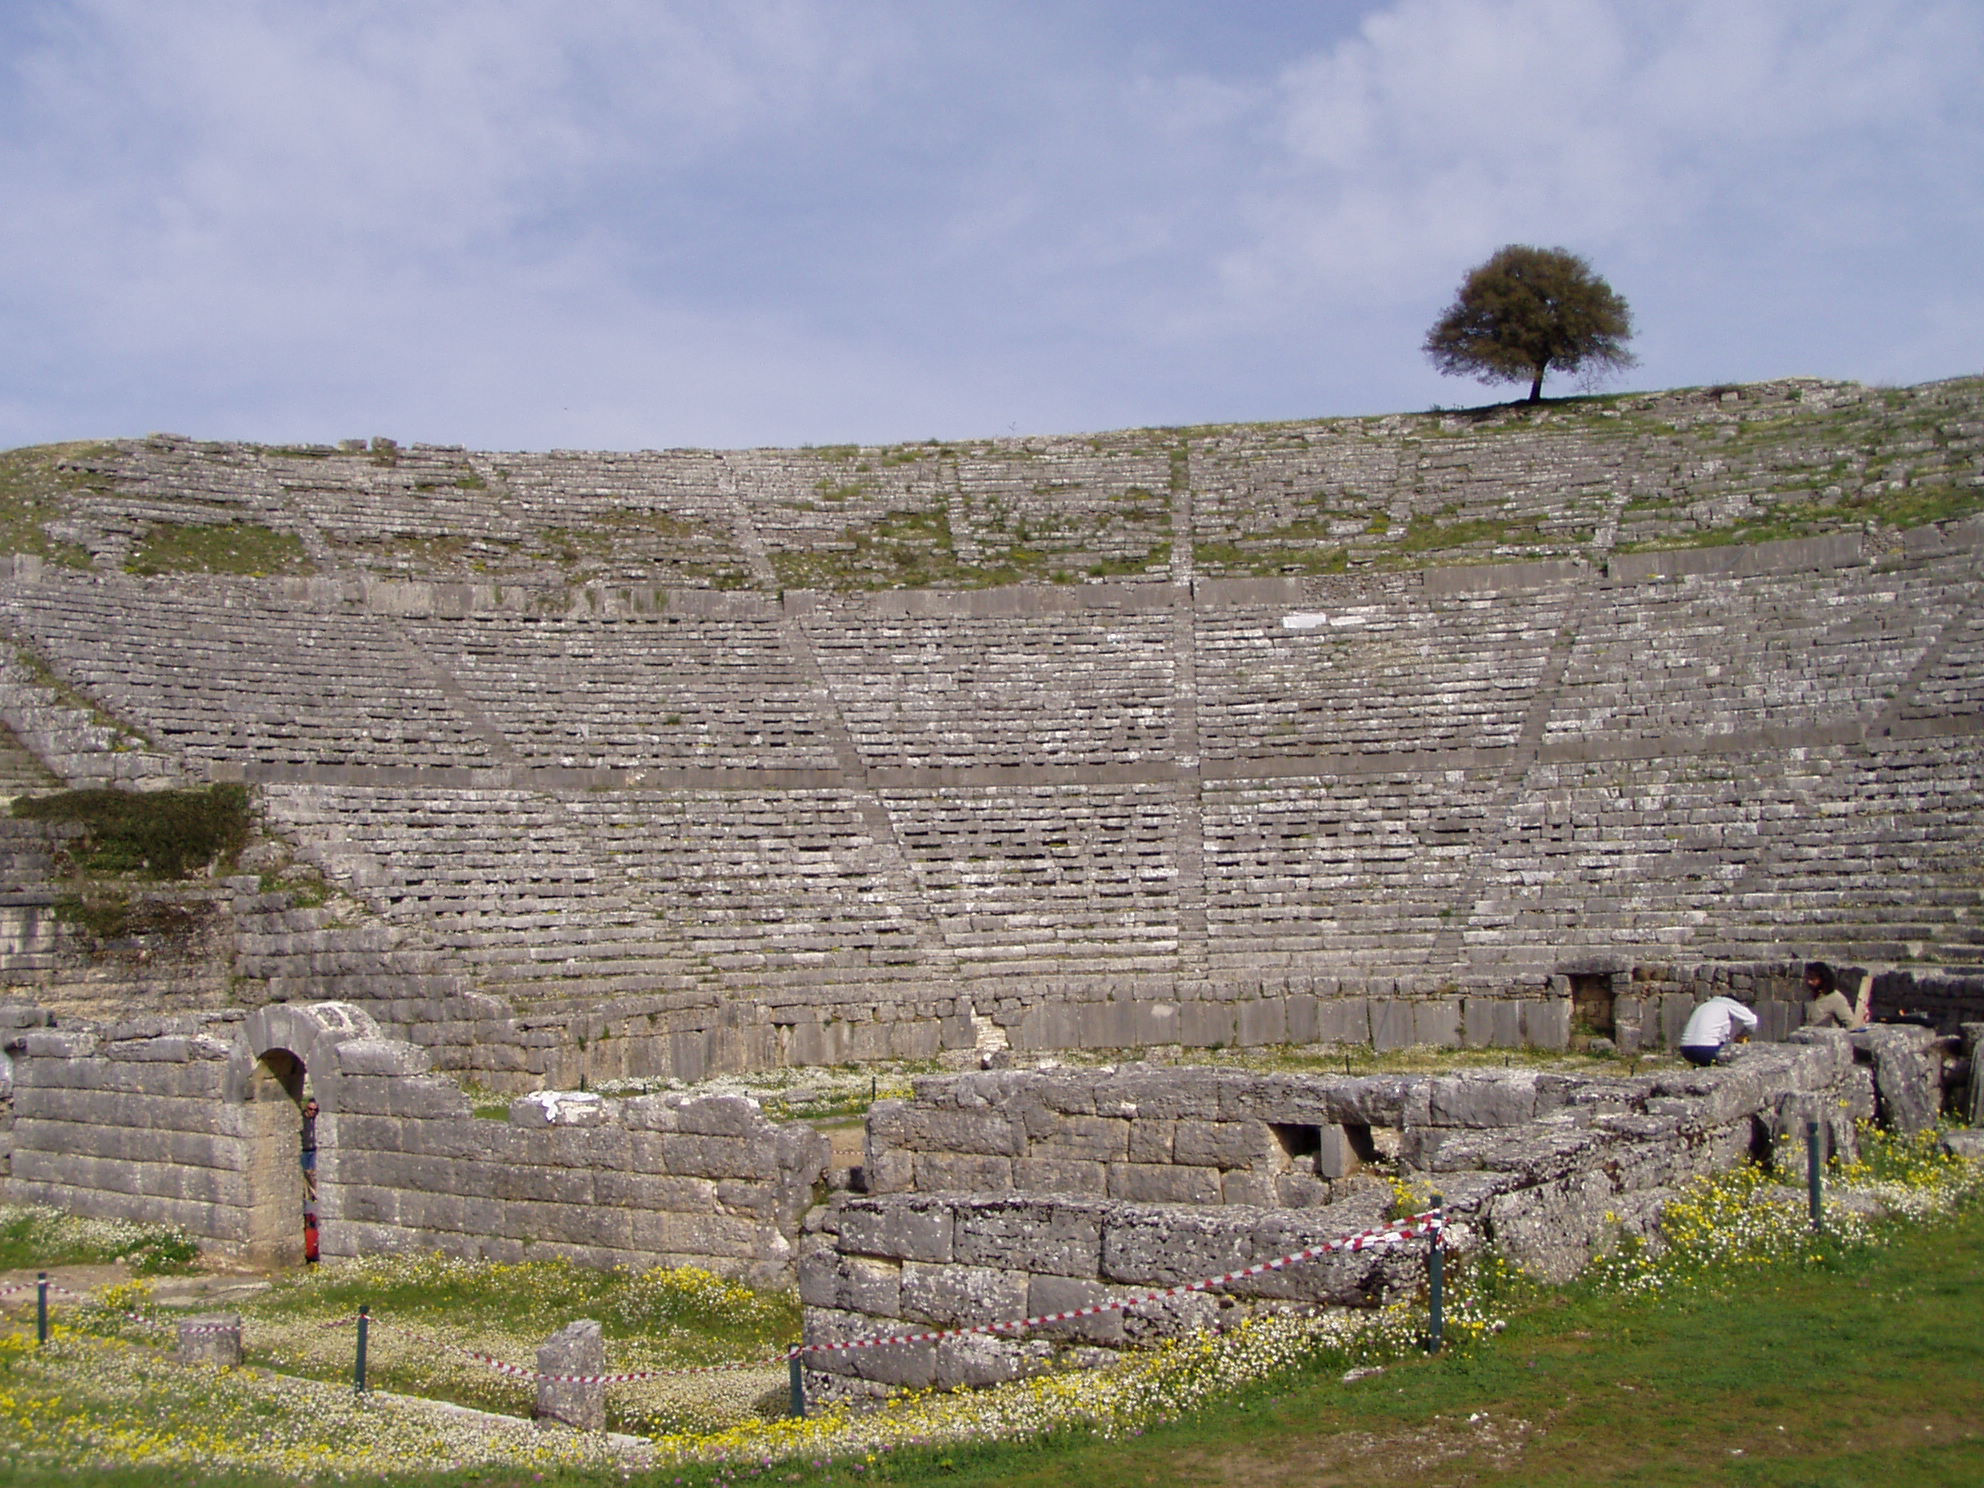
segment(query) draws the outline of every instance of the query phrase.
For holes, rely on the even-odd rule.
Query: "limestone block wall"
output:
[[[352,1257],[384,1250],[436,1248],[452,1254],[508,1261],[562,1257],[590,1265],[694,1264],[769,1284],[791,1279],[799,1223],[824,1175],[829,1141],[803,1124],[774,1125],[744,1097],[645,1097],[617,1102],[575,1092],[551,1092],[515,1101],[505,1122],[478,1118],[453,1082],[425,1074],[421,1052],[395,1040],[363,1040],[339,1047],[337,1080],[325,1089],[333,1146],[325,1172],[324,1253]]]
[[[1097,585],[1069,591],[1002,590],[937,612],[909,603],[816,604],[802,621],[859,757],[882,768],[1132,765],[1165,757],[1172,749],[1176,666],[1171,617],[1127,592],[1114,600]]]
[[[660,614],[611,616],[479,613],[452,620],[430,617],[407,623],[408,638],[434,658],[494,727],[515,759],[570,768],[831,769],[835,758],[802,666],[785,641],[778,607],[757,596],[739,596],[703,613],[678,613],[679,603]]]
[[[253,1114],[244,1103],[236,1046],[241,1014],[151,1019],[97,1028],[35,1028],[7,1034],[14,1075],[14,1161],[7,1194],[13,1202],[39,1203],[94,1217],[171,1223],[223,1248],[246,1250],[250,1232],[249,1136]]]
[[[1575,566],[1565,564],[1549,586],[1428,594],[1423,584],[1402,580],[1361,584],[1361,592],[1306,605],[1293,595],[1207,608],[1199,620],[1196,654],[1201,739],[1207,759],[1276,759],[1318,754],[1363,755],[1502,748],[1516,743],[1571,603],[1580,590]]]
[[[1382,1224],[1400,1182],[1421,1197],[1442,1193],[1462,1253],[1489,1243],[1530,1271],[1561,1280],[1624,1235],[1649,1235],[1677,1184],[1757,1157],[1802,1174],[1805,1120],[1820,1120],[1836,1153],[1854,1152],[1854,1120],[1872,1115],[1905,1130],[1931,1120],[1942,1095],[1930,1030],[1884,1027],[1857,1035],[1811,1029],[1786,1044],[1741,1046],[1725,1067],[1610,1078],[1495,1070],[1436,1077],[1343,1077],[1132,1067],[1100,1071],[1002,1072],[920,1081],[913,1101],[880,1103],[870,1115],[866,1194],[840,1195],[811,1223],[799,1270],[808,1341],[830,1341],[1009,1320],[1201,1279]],[[1049,1329],[1023,1339],[981,1338],[814,1355],[808,1362],[829,1392],[993,1382],[1038,1368],[1068,1346],[1119,1347],[1286,1304],[1373,1306],[1423,1277],[1423,1255],[1376,1251],[1291,1267],[1207,1293]]]
[[[52,1020],[44,1010],[15,1004],[0,1005],[0,1186],[12,1175],[13,1137],[15,1110],[14,1062],[16,1049],[27,1031],[51,1026]]]
[[[98,1216],[176,1223],[215,1247],[278,1262],[301,1261],[300,1100],[307,1094],[320,1101],[318,1195],[322,1253],[329,1258],[417,1248],[509,1260],[560,1256],[595,1265],[696,1264],[770,1284],[790,1280],[800,1222],[825,1174],[829,1141],[803,1124],[775,1125],[745,1098],[652,1097],[616,1102],[578,1093],[547,1093],[516,1101],[502,1120],[478,1116],[460,1086],[434,1073],[424,1050],[384,1036],[360,1008],[327,1003],[54,1030],[35,1009],[8,1015],[13,1102],[11,1198]]]

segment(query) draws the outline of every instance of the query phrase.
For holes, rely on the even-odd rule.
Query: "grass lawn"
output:
[[[1677,1207],[1677,1235],[1697,1227],[1711,1265],[1670,1270],[1654,1287],[1589,1279],[1559,1291],[1519,1284],[1488,1304],[1507,1325],[1437,1359],[1413,1354],[1349,1383],[1342,1357],[1284,1371],[1167,1423],[1101,1440],[1080,1430],[1017,1444],[962,1442],[847,1453],[834,1462],[734,1454],[727,1465],[664,1466],[652,1472],[516,1457],[460,1468],[444,1435],[382,1477],[383,1458],[346,1481],[515,1488],[563,1484],[747,1484],[1139,1485],[1508,1484],[1750,1484],[1797,1488],[1984,1483],[1984,1202],[1975,1191],[1944,1219],[1887,1221],[1864,1244],[1805,1240],[1799,1205],[1771,1210],[1739,1182],[1727,1207]],[[29,1465],[15,1454],[33,1443],[34,1395],[58,1382],[37,1374],[17,1341],[0,1393],[0,1483],[141,1485],[328,1481],[384,1416],[343,1415],[288,1472],[221,1475],[184,1462],[89,1472]],[[198,1382],[161,1364],[135,1420],[187,1419],[187,1403],[169,1400]],[[537,1325],[536,1274],[490,1278],[511,1293],[488,1321],[514,1310]],[[663,1297],[631,1296],[622,1304],[643,1333],[677,1312],[670,1282]],[[209,1418],[223,1438],[252,1422],[255,1400],[226,1406],[218,1382]],[[419,1278],[422,1293],[461,1309],[475,1300],[450,1275]],[[675,1346],[708,1347],[696,1321]],[[326,1294],[297,1323],[349,1299]],[[304,1413],[344,1411],[327,1396]]]
[[[1354,1383],[1312,1378],[1264,1386],[1187,1421],[1128,1442],[1047,1444],[1031,1449],[956,1449],[888,1463],[877,1476],[909,1484],[1230,1485],[1241,1488],[1360,1483],[1681,1485],[1709,1482],[1807,1488],[1984,1484],[1984,1205],[1969,1203],[1955,1220],[1805,1269],[1765,1270],[1748,1279],[1654,1300],[1562,1293],[1544,1298],[1514,1315],[1506,1331],[1459,1356],[1413,1361]]]

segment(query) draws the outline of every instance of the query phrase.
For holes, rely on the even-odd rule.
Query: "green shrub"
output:
[[[247,843],[252,825],[247,788],[237,784],[218,784],[204,789],[131,792],[109,789],[89,789],[15,799],[12,810],[15,817],[79,824],[85,835],[69,849],[79,868],[92,873],[140,873],[159,878],[182,878],[211,864],[230,862]]]

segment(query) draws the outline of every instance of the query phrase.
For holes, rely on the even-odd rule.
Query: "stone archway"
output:
[[[280,1004],[259,1009],[243,1026],[245,1048],[235,1085],[242,1103],[247,1209],[247,1252],[254,1261],[273,1266],[297,1266],[304,1262],[304,1215],[313,1212],[321,1225],[335,1221],[338,1207],[335,1185],[336,1080],[310,1077],[313,1069],[321,1076],[333,1068],[332,1050],[348,1039],[380,1037],[379,1027],[369,1014],[349,1004],[326,1002],[299,1007]],[[318,1147],[317,1196],[306,1208],[306,1183],[301,1164],[302,1105],[307,1095],[318,1100],[322,1110],[315,1127]]]

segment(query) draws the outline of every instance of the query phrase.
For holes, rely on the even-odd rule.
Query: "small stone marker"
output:
[[[605,1428],[605,1387],[603,1383],[579,1383],[548,1379],[538,1380],[534,1418],[539,1424],[556,1423],[582,1430],[599,1431]],[[550,1337],[537,1351],[537,1368],[542,1374],[562,1376],[597,1376],[604,1373],[603,1329],[598,1321],[577,1320]]]
[[[203,1363],[232,1366],[242,1363],[241,1319],[239,1313],[214,1313],[183,1318],[177,1325],[177,1361],[183,1363]]]

